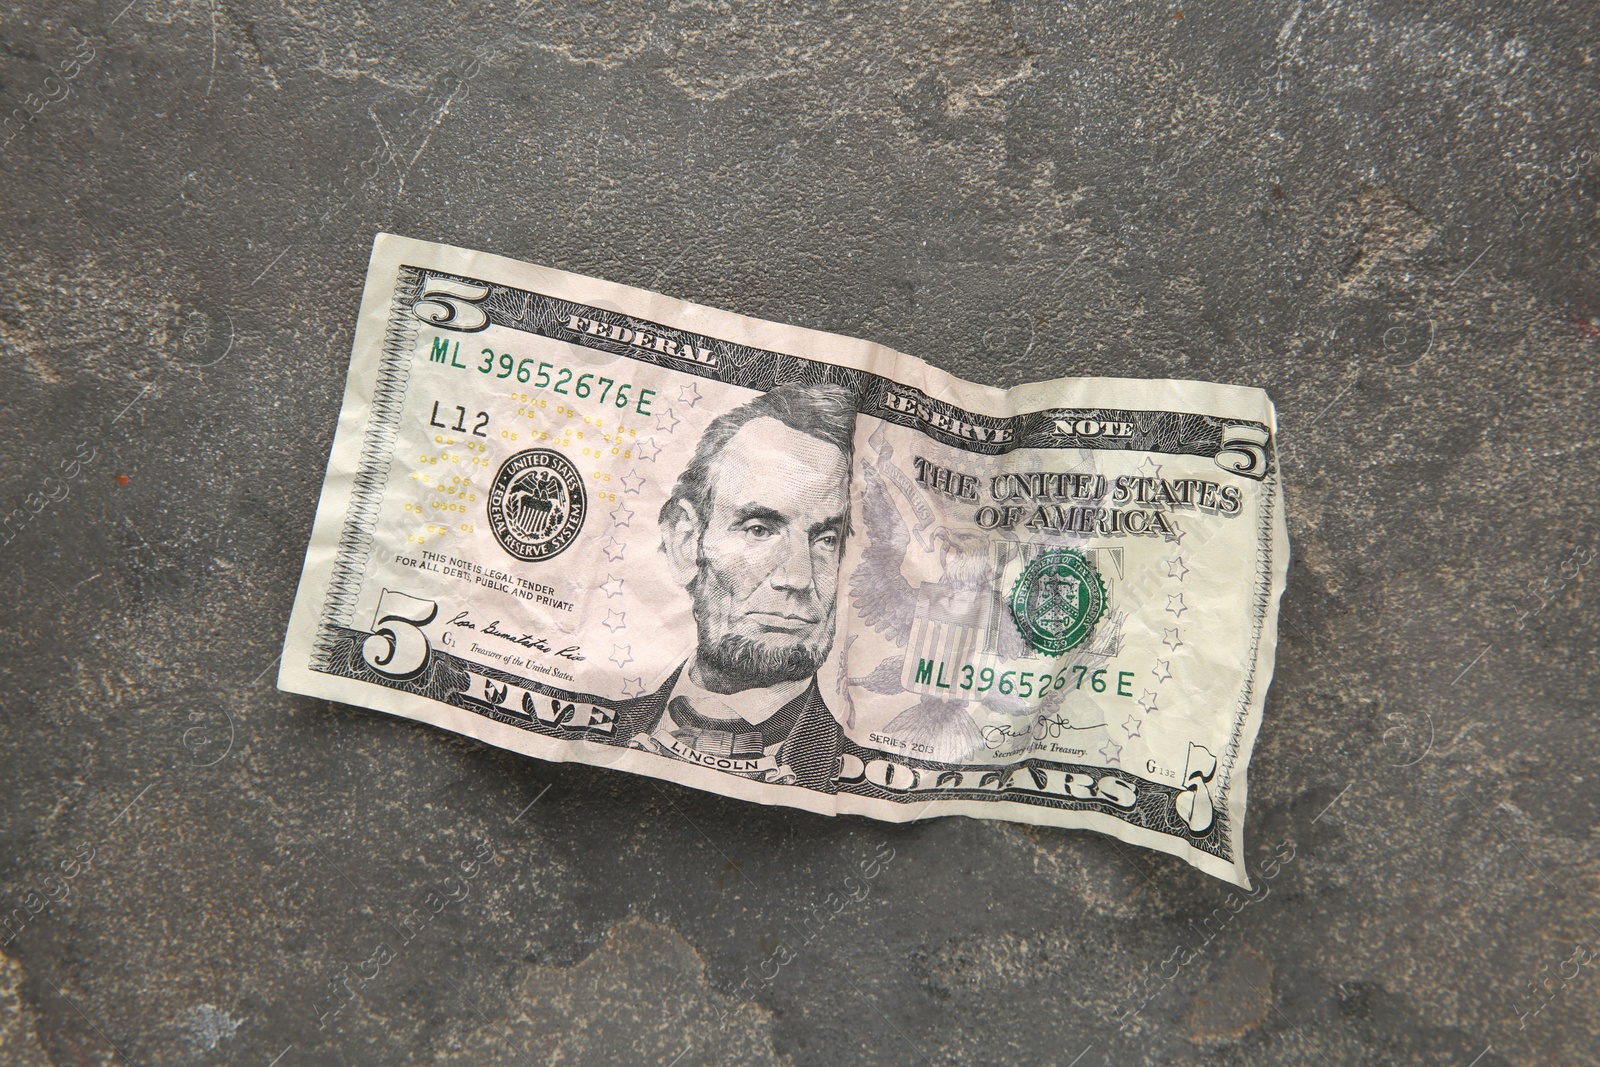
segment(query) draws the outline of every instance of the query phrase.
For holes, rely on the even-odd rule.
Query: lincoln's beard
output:
[[[742,635],[728,633],[715,640],[702,632],[697,648],[698,661],[724,679],[740,681],[742,688],[767,688],[783,682],[803,680],[815,674],[832,647],[831,625],[828,631],[820,636],[818,644],[794,644],[776,648]]]
[[[727,691],[770,687],[784,682],[804,680],[815,674],[831,650],[835,627],[835,613],[831,604],[810,639],[796,642],[791,639],[780,645],[769,644],[758,639],[726,631],[712,633],[712,620],[718,618],[714,598],[726,603],[727,595],[705,580],[705,568],[703,564],[701,571],[689,585],[698,632],[697,660],[701,668],[737,687]]]

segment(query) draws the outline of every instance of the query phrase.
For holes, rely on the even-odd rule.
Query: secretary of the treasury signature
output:
[[[992,751],[997,751],[1013,738],[1030,738],[1036,743],[1061,737],[1069,730],[1089,730],[1101,728],[1102,723],[1089,726],[1073,726],[1068,719],[1058,713],[1029,724],[1020,724],[1016,726],[994,725],[983,727],[980,732],[986,747]]]

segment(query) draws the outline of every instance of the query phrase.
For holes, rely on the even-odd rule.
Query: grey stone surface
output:
[[[0,577],[0,702],[0,1060],[20,1064],[1119,1064],[1580,1064],[1600,1061],[1600,732],[1596,731],[1597,339],[1597,9],[1592,2],[1495,3],[1475,12],[1400,3],[726,3],[317,3],[17,0],[0,15],[0,254]],[[368,245],[377,229],[466,245],[895,346],[970,378],[1005,384],[1064,374],[1202,378],[1267,387],[1282,415],[1294,549],[1276,676],[1252,770],[1249,847],[1261,859],[1293,855],[1236,914],[1221,882],[1099,836],[948,819],[903,828],[761,808],[597,769],[546,765],[381,715],[277,693],[270,682],[336,416]],[[863,898],[834,908],[881,841],[894,850]]]

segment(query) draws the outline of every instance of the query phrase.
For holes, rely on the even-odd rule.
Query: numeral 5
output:
[[[1233,425],[1223,428],[1220,449],[1214,458],[1217,465],[1225,470],[1256,480],[1263,480],[1267,473],[1267,460],[1265,446],[1269,439],[1268,432],[1256,427]]]
[[[431,276],[426,277],[420,298],[412,305],[412,313],[424,322],[447,329],[465,332],[471,332],[483,329],[489,322],[487,314],[477,305],[490,294],[490,287]]]
[[[1218,770],[1217,759],[1204,747],[1190,742],[1188,759],[1183,778],[1183,787],[1174,799],[1175,808],[1194,834],[1202,835],[1211,829],[1215,820],[1214,804],[1209,785]]]
[[[390,677],[407,678],[420,673],[428,658],[430,647],[426,636],[419,627],[432,621],[438,612],[437,604],[399,592],[385,589],[380,598],[375,616],[373,635],[368,637],[362,647],[363,660],[372,668]]]

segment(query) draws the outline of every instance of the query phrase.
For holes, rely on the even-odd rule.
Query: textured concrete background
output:
[[[1418,3],[777,3],[295,3],[279,0],[119,0],[108,6],[17,0],[0,17],[0,351],[0,920],[0,1061],[9,1064],[1140,1064],[1580,1064],[1600,1062],[1600,741],[1596,713],[1600,167],[1600,16],[1593,1],[1502,4],[1475,18]],[[1229,889],[1173,860],[1090,835],[948,819],[902,828],[765,809],[597,769],[554,767],[384,716],[277,693],[270,684],[338,407],[368,246],[377,229],[465,245],[895,346],[969,378],[1004,384],[1066,374],[1191,377],[1267,387],[1282,416],[1294,552],[1275,679],[1252,769],[1249,847],[1257,862],[1286,855],[1259,902],[1206,928]],[[859,901],[844,880],[890,850]]]

